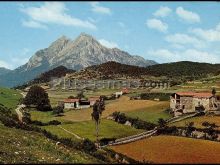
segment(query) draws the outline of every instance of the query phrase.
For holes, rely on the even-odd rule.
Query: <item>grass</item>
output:
[[[136,129],[129,126],[122,125],[110,120],[102,119],[100,125],[100,130],[99,138],[119,138],[128,136],[143,132],[145,130]],[[96,140],[95,129],[95,122],[93,121],[85,121],[83,122],[78,122],[70,124],[62,124],[61,126],[67,130],[74,133],[83,138],[89,138],[89,139],[94,141]],[[64,131],[60,128],[56,126],[44,126],[43,128],[61,137],[67,136],[74,139],[76,138],[72,135],[71,134],[67,135],[65,131]]]
[[[125,112],[126,115],[133,118],[137,118],[137,117],[142,120],[154,123],[156,124],[159,118],[167,119],[172,117],[169,113],[165,111],[168,107],[169,109],[169,102],[167,101],[161,101],[159,102],[155,102],[155,105],[152,105],[148,107],[133,111],[127,112]]]
[[[194,122],[194,127],[199,128],[204,128],[206,127],[202,126],[202,123],[206,121],[210,123],[214,123],[218,126],[219,126],[217,129],[220,130],[220,120],[220,116],[198,116],[200,117],[195,117],[186,119],[182,121],[174,122],[176,123],[171,123],[170,126],[186,126],[186,123],[193,122]]]
[[[134,159],[141,161],[146,160],[144,161],[149,161],[155,163],[183,163],[181,164],[190,163],[220,163],[220,159],[218,153],[220,153],[220,143],[211,141],[196,139],[180,137],[170,136],[156,136],[149,138],[130,143],[122,145],[112,146],[111,148],[117,152],[124,154]]]
[[[0,104],[3,104],[5,107],[15,109],[18,103],[19,103],[19,99],[22,98],[22,95],[17,91],[13,89],[5,88],[0,87]]]
[[[0,163],[12,164],[17,163],[42,163],[40,164],[49,163],[62,163],[60,164],[67,163],[98,163],[99,161],[89,155],[77,150],[70,148],[65,147],[61,145],[56,146],[55,142],[46,138],[42,135],[38,133],[25,131],[23,130],[11,128],[6,127],[0,124],[0,132],[1,130],[0,139]]]

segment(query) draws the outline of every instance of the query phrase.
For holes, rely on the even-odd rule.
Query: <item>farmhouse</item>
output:
[[[66,109],[70,109],[79,108],[79,99],[65,99],[64,102],[64,108]]]
[[[88,100],[84,99],[66,99],[62,102],[60,101],[59,100],[58,105],[63,105],[65,109],[81,109],[88,108],[94,105],[96,101],[97,100],[99,99],[98,95],[97,97],[90,97]]]
[[[173,93],[170,97],[170,107],[173,112],[174,112],[174,116],[176,116],[181,115],[185,113],[196,112],[202,112],[200,111],[206,112],[212,110],[217,110],[220,106],[220,101],[219,96],[216,96],[210,93],[205,93],[187,92],[176,92],[178,93]]]

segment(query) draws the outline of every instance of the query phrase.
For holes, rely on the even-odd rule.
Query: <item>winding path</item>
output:
[[[67,130],[61,126],[59,125],[57,125],[58,127],[62,129],[66,132],[72,135],[78,139],[82,140],[85,139],[79,136],[74,133]]]

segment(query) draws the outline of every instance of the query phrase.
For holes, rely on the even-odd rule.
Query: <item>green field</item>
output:
[[[169,109],[169,102],[165,101],[160,101],[159,104],[156,104],[148,107],[133,111],[125,112],[126,115],[133,118],[137,118],[137,117],[142,120],[154,123],[156,124],[159,118],[167,119],[172,117],[169,113],[165,111],[168,107]]]
[[[0,87],[0,104],[3,104],[5,107],[15,109],[18,103],[19,103],[19,99],[23,97],[22,96],[19,92],[20,91],[12,90],[14,89],[4,88]]]
[[[102,119],[104,120],[101,120],[99,132],[99,138],[119,138],[128,136],[143,132],[144,130],[132,128],[133,127],[122,125],[110,120]],[[96,140],[95,129],[95,122],[93,121],[86,121],[84,122],[78,122],[70,124],[62,124],[61,126],[67,130],[74,133],[79,136],[83,138],[88,138],[93,141]],[[57,135],[61,137],[67,136],[72,138],[74,139],[76,138],[72,135],[71,134],[67,135],[67,132],[64,131],[60,128],[56,126],[44,126],[43,128],[51,132],[52,133]]]
[[[46,138],[42,135],[38,133],[25,131],[23,130],[11,128],[6,127],[0,124],[0,132],[1,130],[0,139],[0,163],[13,163],[11,164],[18,163],[102,163],[95,158],[80,151],[70,148],[65,147],[61,145],[57,146],[54,141],[50,140]]]

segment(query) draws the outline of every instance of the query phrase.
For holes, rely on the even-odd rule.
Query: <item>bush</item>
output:
[[[103,138],[99,140],[101,147],[102,145],[106,145],[111,141],[115,141],[117,139],[115,138]]]
[[[85,152],[90,153],[95,152],[97,150],[95,145],[91,140],[87,139],[83,140],[82,148]]]
[[[50,121],[49,120],[48,125],[60,125],[61,123],[62,122],[55,120],[51,120],[53,121]]]
[[[64,107],[62,106],[58,106],[54,108],[53,109],[53,114],[56,114],[58,116],[62,113],[64,113]]]

